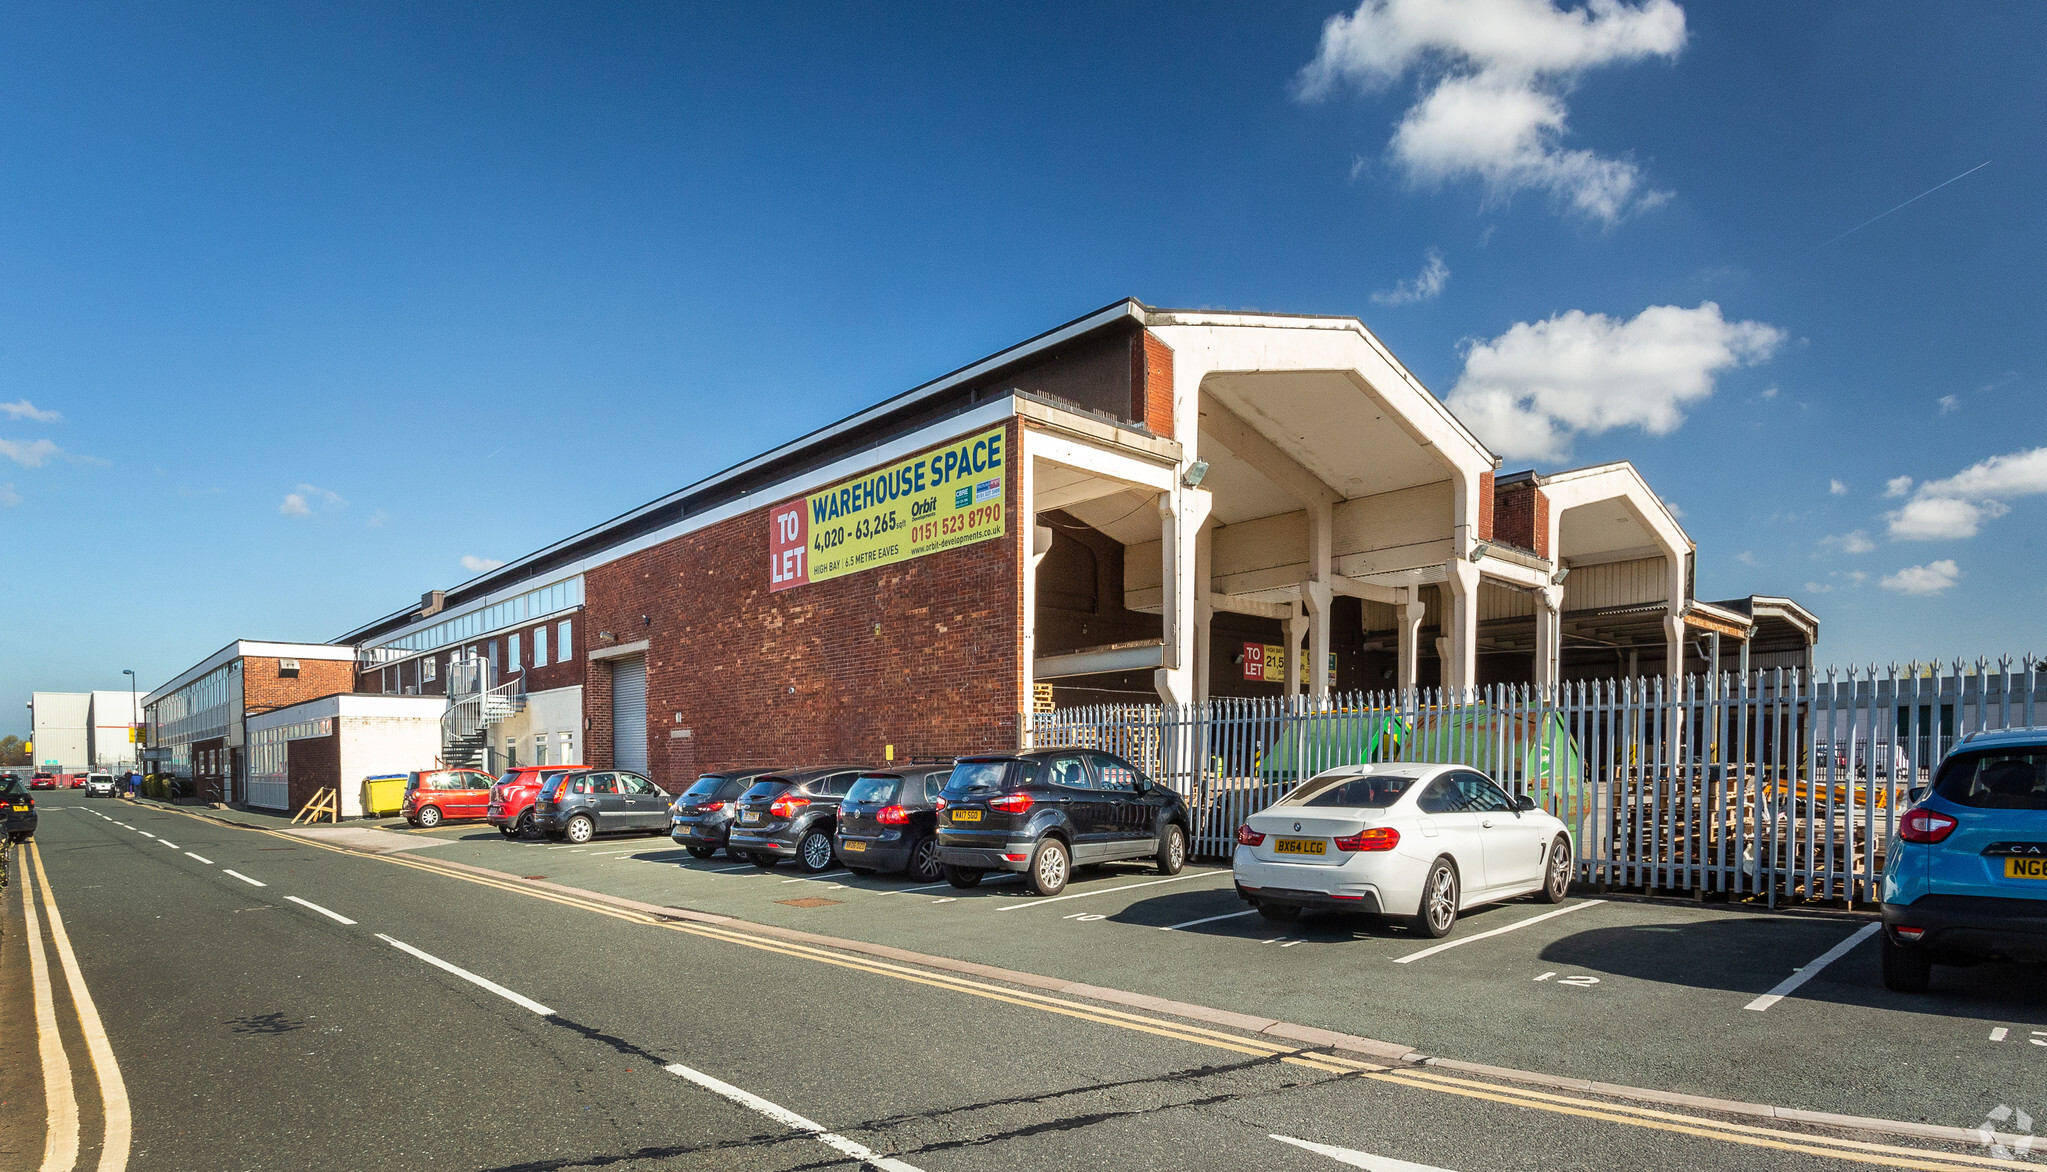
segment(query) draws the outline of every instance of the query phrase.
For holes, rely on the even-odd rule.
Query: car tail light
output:
[[[705,803],[696,808],[698,813],[707,813],[719,811],[725,807],[727,803],[721,800]]]
[[[1236,838],[1238,844],[1246,846],[1256,846],[1262,844],[1266,836],[1251,829],[1247,823],[1239,826]]]
[[[876,812],[875,817],[878,823],[882,825],[895,826],[907,825],[910,820],[909,811],[900,805],[889,805]]]
[[[1009,814],[1020,814],[1029,809],[1035,801],[1029,794],[1020,792],[1003,795],[988,802],[990,808]]]
[[[776,799],[770,806],[770,814],[778,818],[792,818],[796,812],[812,803],[809,798],[796,796],[787,796]]]
[[[1911,941],[1917,941],[1925,935],[1925,929],[1921,927],[1898,926],[1893,929],[1897,936],[1904,940]]]
[[[935,809],[939,812],[945,811],[951,803],[942,796],[936,799]]]
[[[1400,839],[1399,831],[1391,827],[1370,827],[1354,835],[1333,838],[1333,844],[1338,850],[1350,852],[1391,850],[1398,846]]]
[[[1958,824],[1955,818],[1936,811],[1924,809],[1915,809],[1907,812],[1899,825],[1899,837],[1908,842],[1919,843],[1939,843],[1949,836]]]

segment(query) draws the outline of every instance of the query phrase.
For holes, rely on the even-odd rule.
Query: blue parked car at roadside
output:
[[[1885,986],[1898,992],[1925,993],[1934,964],[1971,964],[1983,960],[2047,962],[2047,727],[1976,734],[1957,744],[1936,770],[1930,790],[1904,815],[1887,853],[1882,896],[1882,969]]]

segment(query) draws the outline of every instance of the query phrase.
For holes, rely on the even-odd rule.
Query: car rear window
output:
[[[702,775],[685,792],[684,797],[696,800],[707,800],[715,797],[729,780],[721,775]]]
[[[845,797],[848,804],[879,804],[893,800],[897,792],[901,779],[893,777],[864,777],[857,779]]]
[[[956,764],[941,793],[948,799],[961,797],[972,791],[1000,789],[1004,787],[1017,772],[1018,763],[1013,761],[964,761]]]
[[[12,796],[25,796],[28,792],[26,784],[17,778],[0,782],[0,794]]]
[[[1289,797],[1288,804],[1315,807],[1360,808],[1386,808],[1395,803],[1413,783],[1414,778],[1391,774],[1311,780]]]
[[[1934,788],[1940,796],[1961,805],[1987,809],[2047,811],[2047,747],[2004,750],[1985,750],[1955,754],[1942,764]]]
[[[742,801],[758,801],[772,798],[792,787],[793,783],[785,779],[763,779],[754,783],[742,796]]]

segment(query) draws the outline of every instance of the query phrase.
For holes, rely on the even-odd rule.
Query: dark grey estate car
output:
[[[720,847],[726,847],[731,826],[738,814],[738,799],[759,776],[776,772],[770,769],[751,769],[702,774],[672,805],[670,811],[670,837],[697,859],[709,859]]]
[[[762,867],[771,867],[783,859],[795,858],[803,869],[814,874],[831,868],[836,858],[834,838],[839,805],[863,769],[857,767],[837,766],[782,772],[758,777],[739,800],[739,815],[731,829],[726,846],[729,854],[746,857]]]
[[[940,877],[936,834],[937,798],[952,772],[952,765],[863,773],[855,782],[839,809],[837,841],[841,862],[854,873],[901,872],[926,883]]]
[[[656,834],[668,831],[670,795],[640,775],[624,771],[581,771],[557,775],[545,782],[533,806],[534,824],[550,838],[580,844],[589,842],[596,834],[629,831]]]
[[[1179,795],[1150,781],[1130,763],[1111,754],[1089,750],[1059,749],[960,759],[941,794],[938,827],[939,859],[951,884],[963,888],[977,885],[987,870],[1022,872],[1034,892],[1054,896],[1066,886],[1074,867],[1119,860],[1151,859],[1163,874],[1178,874],[1185,860],[1189,817]]]

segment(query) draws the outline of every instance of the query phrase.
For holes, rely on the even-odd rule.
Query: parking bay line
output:
[[[1163,926],[1158,930],[1167,931],[1172,931],[1210,923],[1252,915],[1257,913],[1257,909],[1253,909],[1213,916],[1168,926]]]
[[[378,933],[377,938],[415,957],[499,996],[541,1016],[550,1017],[556,1015],[554,1010],[493,982],[382,933]]]
[[[1104,894],[1175,882],[1185,879],[1231,873],[1219,871],[1192,872],[1167,878],[1111,888],[1067,894],[996,908],[1000,912],[1047,905],[1066,900],[1100,894]]]
[[[289,901],[296,903],[344,925],[355,925],[357,921],[350,919],[328,909],[296,896],[288,895],[284,897]]]
[[[821,1143],[853,1159],[889,1172],[922,1172],[915,1166],[883,1156],[861,1144],[828,1130],[821,1125],[774,1103],[679,1063],[664,1066],[666,1071],[760,1114],[786,1127],[807,1133]]]
[[[1842,957],[1881,928],[1880,922],[1865,925],[1816,959],[1796,971],[1769,991],[1751,1001],[1743,1008],[1762,1013],[1794,991],[1829,965]]]
[[[1531,917],[1500,928],[1445,942],[1395,959],[1394,963],[1403,964],[1422,959],[1453,948],[1507,933],[1550,919],[1586,908],[1603,904],[1605,900],[1590,900]]]

